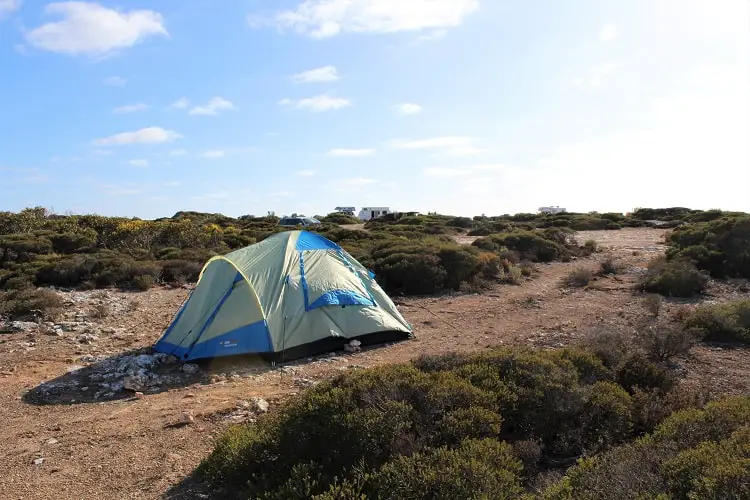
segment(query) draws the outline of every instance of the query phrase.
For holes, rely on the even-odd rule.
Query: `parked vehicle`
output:
[[[388,214],[392,212],[389,207],[363,207],[359,213],[358,218],[362,221],[368,221],[382,216]]]
[[[320,221],[312,217],[296,216],[286,217],[282,218],[279,222],[279,226],[286,227],[296,227],[301,226],[306,227],[320,225],[321,223]]]

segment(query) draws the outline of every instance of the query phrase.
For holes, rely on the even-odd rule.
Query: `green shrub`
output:
[[[670,247],[667,254],[671,258],[692,260],[699,268],[707,271],[716,278],[733,277],[750,278],[750,215],[741,214],[739,215],[726,215],[712,221],[690,224],[676,229],[669,236]]]
[[[688,298],[703,292],[708,283],[708,278],[703,274],[690,262],[683,260],[668,261],[662,257],[650,262],[647,272],[637,284],[637,288],[642,291],[656,293],[667,296]]]
[[[51,290],[43,289],[26,288],[7,292],[0,292],[0,316],[7,316],[13,320],[55,320],[62,312],[63,301],[59,294]]]
[[[567,287],[576,288],[581,288],[587,286],[593,278],[593,273],[588,268],[578,267],[568,273],[563,280],[563,285]]]
[[[446,225],[459,228],[468,229],[472,228],[473,222],[471,218],[465,217],[456,217],[448,221]]]
[[[196,282],[202,269],[202,265],[198,263],[182,260],[169,260],[161,263],[161,280],[167,283],[181,284],[188,282]]]
[[[666,369],[657,365],[649,360],[642,354],[638,352],[633,352],[618,366],[615,372],[616,381],[623,387],[631,393],[635,388],[646,389],[658,389],[663,392],[667,392],[671,390],[675,383],[674,376]]]
[[[456,449],[439,448],[407,457],[399,457],[383,466],[373,477],[367,490],[373,498],[410,499],[491,499],[517,499],[524,493],[518,475],[523,470],[520,461],[513,456],[512,448],[506,443],[486,439],[465,441]]]
[[[82,233],[66,233],[53,235],[49,238],[52,244],[54,252],[61,254],[69,254],[91,250],[96,244],[96,232],[90,229]]]
[[[750,498],[750,425],[735,430],[730,437],[719,442],[708,441],[701,443],[697,447],[685,450],[662,464],[662,474],[670,491],[678,498]]]
[[[495,252],[505,248],[515,252],[520,255],[522,259],[528,260],[532,262],[548,262],[556,260],[560,260],[569,255],[568,250],[561,244],[545,238],[542,234],[523,230],[519,230],[507,233],[493,234],[485,238],[481,238],[475,241],[473,245],[482,249]]]
[[[600,455],[581,460],[558,482],[545,491],[543,497],[547,500],[603,500],[613,498],[655,499],[688,498],[746,498],[749,492],[748,461],[750,457],[750,397],[727,399],[706,405],[705,409],[679,411],[664,421],[651,436],[616,448]]]
[[[700,306],[683,320],[683,328],[687,331],[706,341],[734,342],[750,344],[750,300],[746,299],[721,304]]]

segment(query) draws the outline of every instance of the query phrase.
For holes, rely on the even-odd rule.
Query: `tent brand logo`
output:
[[[236,340],[223,340],[225,341],[221,341],[220,344],[221,345],[226,348],[237,347],[238,343]]]

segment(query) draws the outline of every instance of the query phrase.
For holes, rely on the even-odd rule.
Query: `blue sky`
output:
[[[230,215],[301,212],[323,214],[340,205],[369,205],[467,215],[535,211],[541,205],[560,205],[576,211],[628,211],[636,207],[677,206],[750,210],[750,4],[745,0],[538,0],[531,2],[496,0],[127,0],[92,2],[50,2],[39,0],[0,0],[0,211],[42,205],[61,213],[68,211],[146,217],[168,216],[181,209],[220,212]]]

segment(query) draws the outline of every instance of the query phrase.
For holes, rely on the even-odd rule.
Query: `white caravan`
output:
[[[362,221],[368,221],[382,216],[387,214],[392,213],[389,207],[363,207],[359,213],[358,218]]]
[[[563,208],[558,206],[550,206],[546,207],[540,207],[538,211],[544,214],[554,214],[565,213],[567,208]]]

